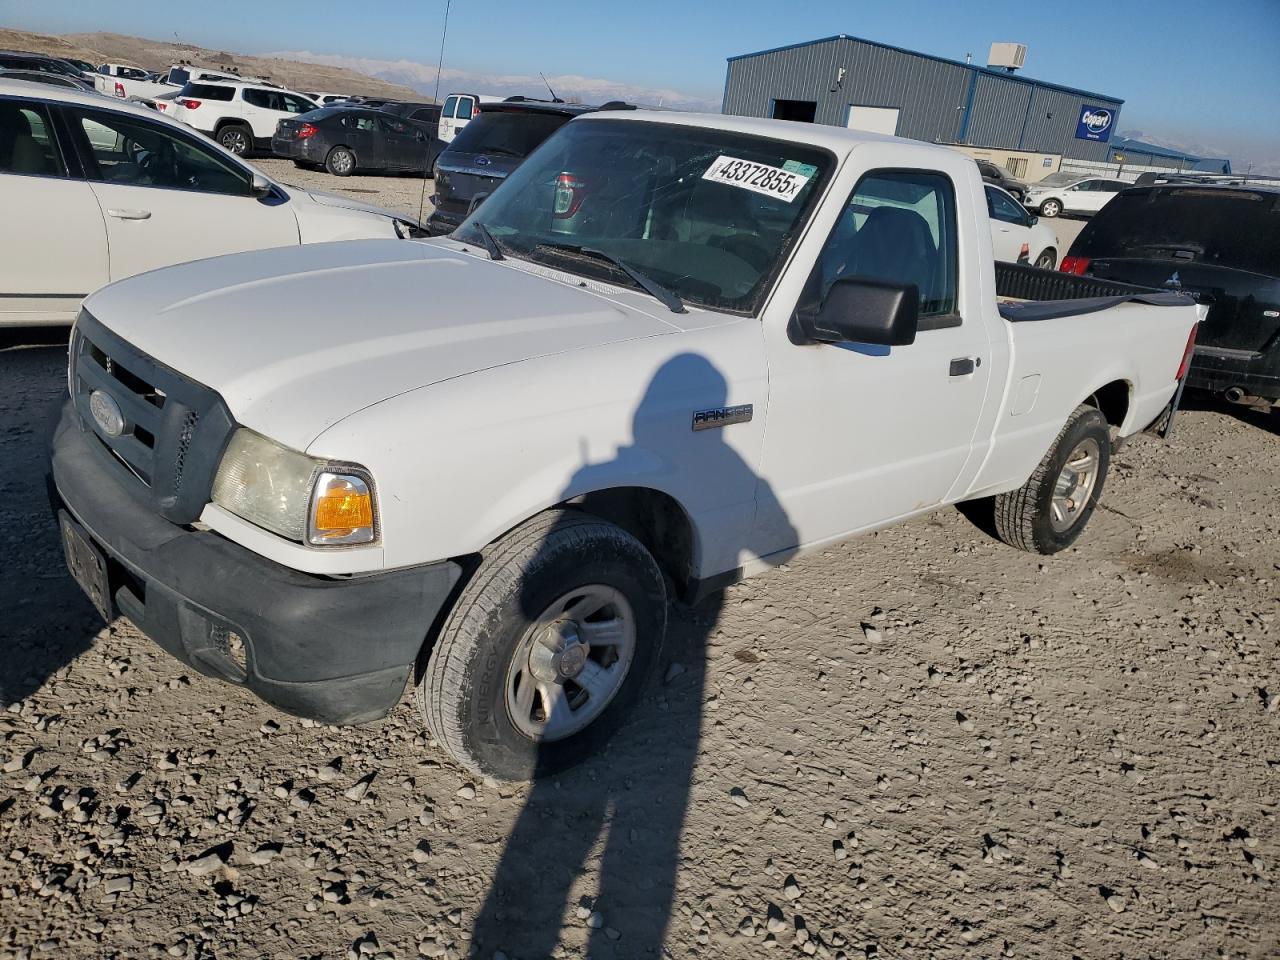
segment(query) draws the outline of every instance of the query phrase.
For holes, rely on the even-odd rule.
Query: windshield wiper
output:
[[[603,260],[611,264],[629,276],[635,283],[666,306],[671,312],[679,314],[687,312],[682,299],[675,292],[659,283],[612,254],[601,250],[580,245],[548,241],[539,242],[536,246],[577,254]]]
[[[481,236],[491,261],[500,261],[506,259],[498,243],[484,223],[480,222],[475,222],[474,224]]]

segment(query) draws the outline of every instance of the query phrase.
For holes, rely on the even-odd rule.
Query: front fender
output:
[[[731,335],[723,328],[691,334],[657,336],[496,367],[416,390],[369,407],[331,427],[308,448],[310,454],[356,461],[371,469],[377,488],[386,564],[395,567],[472,554],[542,510],[582,495],[618,487],[645,487],[671,496],[688,515],[699,545],[699,575],[737,567],[753,523],[766,387],[757,325]],[[693,431],[693,411],[751,402],[759,413],[753,420],[722,429]],[[682,349],[713,344],[717,350]]]

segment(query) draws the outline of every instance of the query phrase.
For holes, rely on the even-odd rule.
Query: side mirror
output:
[[[255,172],[253,175],[251,187],[251,195],[259,199],[263,199],[271,195],[274,189],[274,184],[262,174]]]
[[[919,290],[915,284],[902,285],[870,278],[844,277],[834,282],[819,307],[815,310],[798,310],[792,321],[791,340],[798,343],[857,343],[887,346],[904,346],[913,343],[918,329],[919,311]]]
[[[1038,215],[1029,215],[1027,226],[1033,227],[1038,224],[1040,219]]]
[[[469,216],[490,196],[490,192],[486,191],[473,195],[468,208],[467,215]]]

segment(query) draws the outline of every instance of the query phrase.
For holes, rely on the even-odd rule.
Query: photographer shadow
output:
[[[700,747],[707,676],[708,642],[719,621],[724,599],[718,591],[693,606],[669,602],[667,640],[654,672],[663,678],[640,703],[607,748],[569,771],[534,781],[507,843],[473,932],[469,956],[489,960],[499,951],[520,960],[557,956],[567,926],[587,926],[585,957],[661,957],[676,894],[681,834],[690,803],[691,787]],[[759,556],[752,531],[767,529],[771,538],[791,545],[799,538],[778,507],[764,507],[775,515],[760,517],[758,504],[777,504],[767,487],[724,437],[732,427],[690,431],[693,411],[723,408],[729,400],[726,379],[707,359],[694,353],[673,357],[656,372],[634,414],[632,446],[619,448],[610,462],[582,466],[565,486],[566,496],[593,487],[593,477],[640,476],[654,464],[649,450],[670,450],[673,437],[685,436],[693,457],[682,466],[702,477],[703,504],[743,505],[738,543],[728,543],[732,556]],[[767,558],[781,565],[795,553],[790,548]],[[590,512],[590,495],[580,505]]]

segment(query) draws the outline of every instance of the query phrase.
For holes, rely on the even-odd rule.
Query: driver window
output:
[[[918,286],[921,318],[952,316],[957,312],[957,243],[954,192],[950,179],[940,173],[921,171],[886,171],[867,174],[858,184],[819,257],[816,269],[821,272],[821,293],[824,298],[832,283],[842,277],[862,277]]]
[[[123,185],[172,189],[245,197],[251,194],[252,180],[250,175],[211,151],[181,137],[159,125],[131,117],[106,113],[71,110],[74,122],[85,136],[97,171],[90,171],[90,179]]]

